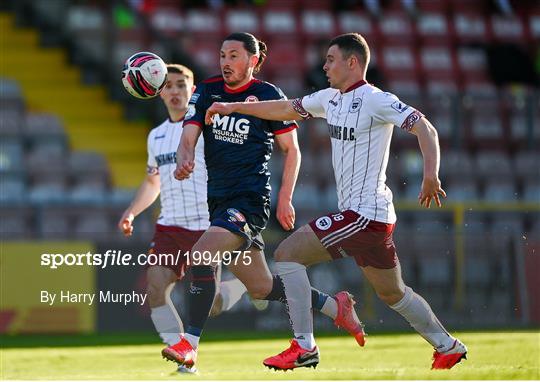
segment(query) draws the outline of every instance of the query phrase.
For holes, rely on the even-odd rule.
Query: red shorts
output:
[[[389,269],[395,267],[398,263],[393,237],[394,224],[372,221],[351,210],[328,214],[312,221],[309,224],[323,245],[334,259],[353,257],[360,267],[371,266],[380,269]]]
[[[205,231],[193,231],[174,226],[167,226],[156,224],[155,233],[149,251],[150,254],[172,254],[172,257],[160,257],[158,265],[164,266],[173,270],[179,279],[184,277],[187,266],[187,259],[186,252],[190,251],[194,245],[199,239]],[[177,256],[178,252],[181,255]]]

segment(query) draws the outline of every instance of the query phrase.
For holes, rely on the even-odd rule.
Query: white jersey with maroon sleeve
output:
[[[394,94],[384,92],[362,80],[343,93],[336,89],[328,88],[293,101],[294,108],[303,118],[316,117],[326,118],[331,139],[332,151],[332,160],[337,188],[338,207],[341,211],[352,210],[371,220],[392,224],[397,220],[392,201],[392,192],[386,185],[386,171],[393,128],[394,124],[408,131],[423,116],[417,110],[401,102]]]
[[[176,122],[172,122],[168,119],[149,133],[148,138],[148,174],[160,174],[160,192],[161,212],[157,222],[159,224],[169,226],[176,226],[191,230],[206,230],[209,225],[209,216],[207,202],[207,175],[204,157],[204,144],[203,139],[199,139],[195,150],[195,168],[190,178],[182,181],[175,179],[173,173],[176,167],[176,152],[181,138],[183,120]]]

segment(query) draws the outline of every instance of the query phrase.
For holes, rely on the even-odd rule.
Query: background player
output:
[[[120,228],[127,237],[133,234],[133,222],[136,216],[148,208],[160,195],[161,211],[156,226],[151,248],[151,252],[158,254],[175,254],[188,252],[208,226],[208,210],[206,198],[207,176],[204,162],[202,141],[196,146],[197,156],[197,169],[189,181],[181,183],[173,179],[172,172],[176,165],[176,152],[180,139],[183,119],[187,109],[187,105],[194,88],[193,72],[185,66],[169,63],[167,83],[160,95],[167,109],[169,118],[148,134],[148,154],[147,175],[131,204],[125,211],[118,224]],[[165,344],[176,344],[180,339],[180,335],[184,330],[180,317],[169,296],[175,281],[183,278],[186,270],[186,258],[182,255],[180,264],[168,264],[150,266],[147,270],[148,299],[151,310],[151,319]],[[212,314],[217,315],[223,310],[228,310],[238,301],[246,290],[244,285],[236,279],[221,283]]]
[[[216,103],[209,108],[206,117],[207,124],[216,114],[242,113],[273,120],[287,120],[313,117],[326,118],[331,138],[333,161],[340,211],[319,218],[302,227],[279,245],[275,255],[277,271],[283,280],[295,337],[301,335],[308,339],[301,341],[293,340],[289,349],[264,361],[267,366],[282,369],[291,369],[299,366],[297,361],[307,356],[314,357],[318,352],[313,336],[310,292],[306,266],[348,256],[353,256],[380,298],[409,322],[411,326],[435,348],[433,368],[450,368],[466,356],[467,348],[444,329],[425,300],[404,284],[392,237],[396,218],[392,202],[392,193],[385,184],[392,128],[396,125],[417,136],[424,161],[424,178],[418,199],[421,205],[429,208],[433,200],[440,207],[439,195],[445,196],[438,175],[440,158],[437,132],[430,122],[418,111],[402,102],[395,96],[366,83],[365,75],[370,55],[369,48],[363,37],[355,32],[337,37],[330,42],[324,68],[330,84],[328,88],[296,100],[230,104]]]
[[[194,150],[202,132],[205,142],[205,156],[208,172],[208,197],[211,225],[194,246],[193,251],[221,254],[225,251],[249,250],[229,264],[229,268],[246,286],[252,298],[285,301],[285,296],[281,279],[271,275],[262,252],[264,245],[261,234],[267,223],[270,211],[270,191],[268,166],[274,139],[285,154],[283,177],[278,199],[277,218],[284,230],[294,229],[295,213],[291,201],[300,163],[300,154],[297,141],[295,121],[275,122],[239,114],[218,119],[210,126],[204,126],[205,111],[215,99],[230,101],[248,101],[285,99],[283,93],[272,84],[257,80],[253,76],[260,68],[266,55],[266,46],[249,33],[234,33],[227,37],[222,44],[220,63],[222,74],[203,81],[191,99],[178,151],[178,161],[175,176],[181,180],[187,179],[200,164],[196,160],[201,155]],[[207,263],[198,265],[193,263],[193,286],[189,296],[191,306],[197,308],[190,310],[186,334],[179,343],[162,350],[165,358],[190,367],[195,363],[199,341],[213,298],[215,286],[213,267]],[[339,296],[335,299],[312,288],[311,297],[319,310],[334,319],[336,324],[345,328],[363,342],[363,332],[350,301]]]

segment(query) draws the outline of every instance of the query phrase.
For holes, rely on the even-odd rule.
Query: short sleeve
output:
[[[154,136],[153,131],[148,135],[147,144],[147,150],[148,154],[147,165],[147,174],[152,175],[158,174],[159,172],[159,168],[152,149],[152,142],[154,138]]]
[[[206,85],[202,83],[197,86],[195,91],[192,95],[189,101],[188,105],[188,109],[185,116],[183,124],[184,125],[191,123],[203,128],[205,124],[205,117],[206,109],[210,106],[206,104]]]
[[[306,96],[293,100],[293,107],[295,110],[302,118],[307,119],[312,117],[325,118],[326,112],[322,101],[324,89]]]
[[[294,121],[271,121],[270,124],[271,131],[276,135],[284,134],[298,128],[298,124]],[[276,92],[274,100],[288,100],[287,96],[283,93],[281,89],[275,87]]]
[[[407,131],[411,130],[414,124],[424,116],[423,114],[414,108],[400,101],[398,97],[391,93],[385,92],[377,92],[371,94],[370,101],[370,110],[374,118],[380,122],[387,123],[397,126]]]

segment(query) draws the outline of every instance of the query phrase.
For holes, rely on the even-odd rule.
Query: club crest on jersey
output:
[[[350,106],[349,111],[350,113],[354,113],[358,112],[362,104],[362,99],[360,98],[354,98]]]
[[[318,218],[315,223],[316,227],[321,230],[327,230],[331,227],[332,223],[332,221],[328,216],[325,216]]]
[[[245,100],[245,102],[257,102],[259,101],[257,97],[253,95],[249,95]]]
[[[233,221],[241,222],[245,222],[246,220],[243,214],[238,211],[237,209],[233,208],[229,208],[228,207],[227,212],[231,217]]]
[[[195,105],[193,104],[189,104],[186,112],[185,119],[189,119],[193,117],[194,116],[196,112]]]

